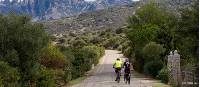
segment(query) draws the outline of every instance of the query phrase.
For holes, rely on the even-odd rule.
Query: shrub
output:
[[[145,64],[144,67],[144,73],[145,73],[154,77],[156,77],[157,76],[159,72],[163,67],[162,61],[156,60],[155,61],[151,61]]]
[[[42,55],[41,56],[40,63],[45,66],[51,68],[63,68],[65,66],[66,62],[65,56],[61,53],[57,47],[50,45],[48,45],[48,47],[44,49]]]
[[[7,53],[9,53],[5,55],[5,58],[3,58],[3,62],[4,61],[8,62],[11,66],[19,66],[20,61],[19,60],[19,56],[16,50],[12,49],[13,50],[8,50]]]
[[[13,15],[9,15],[7,16],[0,16],[0,45],[0,55],[3,59],[1,60],[8,62],[10,66],[15,67],[17,67],[19,72],[20,72],[21,77],[22,85],[28,84],[29,82],[33,80],[34,76],[31,72],[31,71],[34,66],[38,61],[41,50],[42,49],[46,46],[49,41],[48,35],[45,33],[43,25],[35,22],[35,23],[31,21],[32,20],[28,17],[23,15],[19,16]]]
[[[74,62],[75,60],[74,54],[72,48],[68,48],[63,46],[59,46],[59,50],[65,55],[66,61],[66,65],[65,65],[63,78],[65,82],[65,83],[71,80],[72,80],[72,75],[75,75],[73,74],[77,72],[75,72],[72,74],[72,69],[74,68],[72,64],[73,60]]]
[[[75,50],[74,53],[75,60],[73,61],[72,62],[73,67],[72,70],[73,75],[72,78],[74,79],[83,75],[86,71],[90,69],[90,67],[89,60],[87,59],[89,59],[87,55],[87,52],[80,50]]]
[[[162,55],[165,51],[165,47],[164,49],[163,46],[159,44],[156,44],[155,42],[151,42],[146,45],[145,46],[142,50],[142,52],[146,61],[156,60],[157,59],[158,61],[161,56],[161,53]]]
[[[164,83],[168,83],[168,71],[167,67],[165,67],[160,70],[158,75],[157,76],[158,80],[159,79]]]
[[[18,69],[9,66],[8,63],[7,63],[0,61],[0,87],[19,87],[19,83],[18,83],[20,79],[20,76],[18,75],[20,75],[17,70]]]
[[[133,51],[132,47],[129,47],[125,49],[123,53],[125,55],[123,56],[130,57]]]
[[[49,70],[43,67],[43,68],[40,69],[38,79],[36,85],[37,83],[37,87],[55,87],[55,83],[54,76],[52,72],[52,71]]]
[[[122,45],[119,45],[117,49],[118,51],[122,51]]]
[[[72,43],[72,45],[73,47],[80,48],[88,44],[82,39],[77,39],[79,40],[74,40]]]
[[[100,58],[105,54],[105,49],[103,47],[91,46],[85,46],[84,48],[83,46],[84,53],[85,51],[88,55],[88,57],[93,61],[89,63],[93,64],[97,64],[98,63]]]
[[[74,67],[67,67],[67,69],[65,69],[63,78],[65,81],[66,82],[71,81],[73,77],[71,76],[73,76],[72,69]]]
[[[103,56],[105,52],[104,48],[103,47],[91,46],[86,46],[81,49],[76,49],[72,50],[74,58],[74,60],[70,62],[73,64],[65,71],[65,76],[63,77],[67,79],[65,80],[70,80],[71,78],[74,79],[83,75],[84,75],[85,72],[91,69],[91,65],[93,64],[97,64],[99,60],[99,58]]]
[[[127,47],[128,49],[129,45],[129,41],[125,41],[127,42],[122,43],[122,52],[124,52]]]

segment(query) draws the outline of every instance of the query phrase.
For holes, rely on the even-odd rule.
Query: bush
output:
[[[125,41],[127,42],[122,43],[122,52],[124,52],[126,48],[128,48],[130,43],[128,42],[130,41]]]
[[[5,58],[3,58],[3,62],[4,61],[8,62],[11,66],[19,66],[19,62],[20,64],[19,60],[19,56],[16,50],[12,49],[13,50],[8,50],[7,53],[9,53],[5,55]]]
[[[160,60],[158,59],[161,58],[161,53],[162,55],[165,51],[165,47],[164,49],[163,46],[159,44],[156,44],[155,42],[151,42],[146,45],[145,46],[142,50],[142,52],[146,61],[156,60]]]
[[[122,51],[122,45],[119,45],[117,49],[118,51]]]
[[[79,40],[75,40],[72,42],[72,46],[78,48],[80,48],[87,45],[87,43],[82,39],[77,39]]]
[[[131,57],[131,55],[133,51],[132,47],[129,47],[125,49],[123,53],[125,55],[123,56],[130,57]]]
[[[48,45],[48,47],[44,49],[42,54],[40,58],[40,63],[45,66],[51,68],[63,68],[65,66],[66,62],[65,56],[61,53],[57,47],[50,45]]]
[[[87,52],[86,52],[82,50],[75,50],[74,53],[75,60],[73,61],[72,62],[73,67],[72,70],[73,75],[72,78],[74,79],[83,75],[84,75],[84,73],[88,70],[89,70],[91,65],[90,64],[89,65],[90,61],[88,57]]]
[[[93,64],[97,64],[101,56],[102,57],[104,55],[105,51],[103,47],[91,46],[86,46],[81,49],[76,49],[72,50],[73,56],[74,56],[74,60],[70,62],[73,64],[69,67],[71,68],[66,69],[64,78],[67,80],[70,80],[71,78],[74,79],[83,75],[84,75],[84,73],[91,69],[91,65]]]
[[[37,83],[37,87],[55,87],[55,83],[54,76],[52,72],[52,71],[49,70],[45,68],[41,68],[39,72],[39,74],[38,79],[36,85]]]
[[[18,82],[19,82],[20,78],[20,76],[18,75],[20,75],[17,70],[18,69],[9,66],[8,63],[7,63],[0,61],[0,87],[19,87],[20,86]]]
[[[155,61],[151,61],[145,64],[144,67],[144,73],[145,73],[154,77],[156,77],[157,76],[159,72],[163,67],[162,61],[156,60]]]
[[[0,57],[2,57],[2,60],[9,63],[9,65],[13,67],[17,67],[19,72],[20,72],[22,84],[23,85],[30,83],[33,79],[31,78],[34,78],[34,74],[32,73],[31,72],[35,64],[37,64],[41,50],[46,46],[49,41],[48,35],[45,33],[43,25],[35,22],[35,23],[31,21],[32,20],[28,17],[23,15],[19,16],[13,15],[9,15],[7,16],[0,16],[0,45]]]
[[[65,82],[65,83],[72,80],[72,76],[73,74],[74,76],[74,72],[72,75],[72,72],[73,67],[72,62],[75,61],[74,53],[71,51],[73,51],[72,48],[67,48],[63,46],[59,46],[60,51],[65,55],[66,61],[66,65],[65,65],[63,78]]]
[[[160,70],[158,75],[157,76],[158,80],[159,79],[164,83],[168,83],[168,71],[167,67],[165,67]]]
[[[88,56],[91,60],[92,61],[88,63],[94,64],[98,64],[99,60],[105,53],[105,49],[103,47],[91,46],[85,46],[84,48],[83,46],[84,53],[85,51],[88,55]]]

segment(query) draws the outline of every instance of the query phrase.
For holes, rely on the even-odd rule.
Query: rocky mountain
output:
[[[85,31],[98,30],[113,29],[117,29],[122,28],[125,24],[128,17],[129,16],[134,15],[136,9],[145,4],[151,2],[148,0],[142,0],[139,2],[135,2],[131,5],[116,6],[100,10],[85,13],[79,14],[81,15],[65,18],[64,18],[57,20],[52,20],[44,23],[47,28],[47,31],[51,33],[62,33],[72,31],[80,32]],[[182,5],[186,6],[190,4],[192,0],[154,0],[154,3],[156,3],[161,6],[168,8],[169,10],[172,9],[175,13],[175,9]],[[96,9],[100,8],[104,6],[107,6],[107,4],[101,4],[103,3],[94,6],[98,7]],[[109,5],[113,5],[109,2],[109,0],[102,0],[106,3],[110,3]],[[129,3],[124,1],[124,4]],[[116,4],[119,2],[116,2],[112,4]],[[119,0],[117,0],[120,2],[123,2]],[[97,1],[96,3],[98,3]]]
[[[67,17],[81,14],[82,13],[99,10],[101,9],[108,8],[114,6],[121,5],[125,5],[132,4],[132,0],[98,0],[91,2],[83,0],[0,0],[0,13],[3,14],[13,13],[22,14],[27,14],[33,17],[35,21],[36,20],[42,20],[57,19],[65,17]]]
[[[62,33],[72,31],[80,32],[85,31],[91,31],[95,30],[96,31],[100,30],[113,29],[118,29],[124,26],[128,17],[132,15],[134,15],[134,13],[139,4],[138,3],[140,2],[136,3],[135,3],[132,5],[118,6],[109,8],[96,11],[84,13],[77,16],[70,17],[62,19],[56,20],[52,20],[44,23],[46,27],[48,32],[53,33]]]
[[[173,10],[177,10],[181,8],[185,7],[191,4],[194,0],[141,0],[141,2],[146,3],[151,3],[152,2],[156,3],[161,6],[165,8]]]

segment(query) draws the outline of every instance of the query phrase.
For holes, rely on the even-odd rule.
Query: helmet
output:
[[[129,60],[127,57],[125,61],[128,62]]]
[[[117,58],[117,60],[120,60],[120,58]]]

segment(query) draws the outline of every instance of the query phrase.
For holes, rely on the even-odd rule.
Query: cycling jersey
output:
[[[121,68],[122,66],[122,62],[119,60],[118,59],[115,63],[115,68]]]

